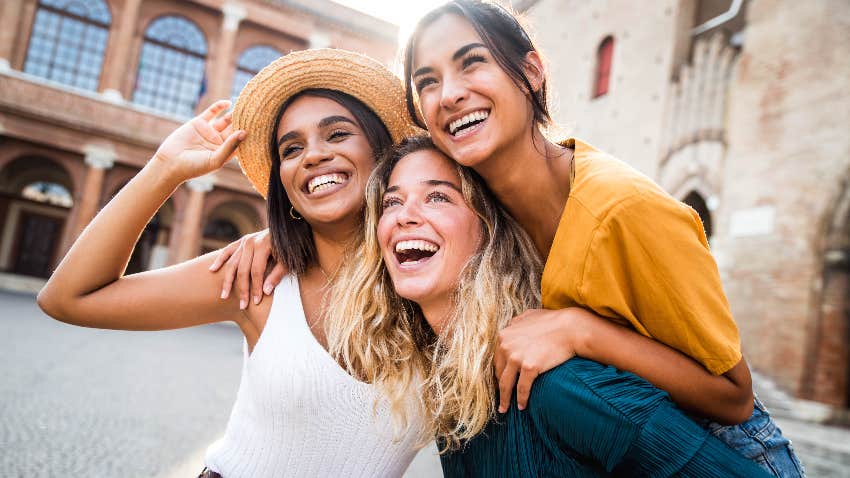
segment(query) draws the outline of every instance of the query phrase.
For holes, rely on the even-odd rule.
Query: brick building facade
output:
[[[753,369],[768,377],[792,396],[828,404],[835,413],[846,409],[850,403],[850,134],[850,4],[842,0],[791,1],[783,0],[663,0],[637,3],[624,0],[537,0],[522,5],[551,67],[555,118],[569,131],[628,161],[701,213],[734,315],[740,327],[745,353]]]
[[[0,6],[0,274],[4,277],[47,277],[84,227],[98,211],[150,158],[161,140],[177,126],[217,98],[234,98],[252,75],[275,58],[291,51],[311,47],[337,47],[363,52],[389,64],[396,52],[397,27],[327,0],[310,1],[252,0],[77,0],[4,0]],[[187,182],[168,200],[142,234],[127,270],[131,272],[150,269],[184,260],[265,226],[264,202],[234,164],[228,164],[216,173]]]

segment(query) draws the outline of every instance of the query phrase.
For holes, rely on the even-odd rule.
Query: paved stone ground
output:
[[[65,325],[47,318],[36,306],[32,295],[0,292],[0,350],[4,351],[0,367],[0,464],[3,477],[29,478],[63,476],[173,478],[195,476],[202,465],[204,448],[222,434],[238,385],[241,362],[241,336],[237,329],[221,324],[167,332],[127,332],[94,330]],[[850,429],[817,425],[778,414],[776,420],[793,443],[811,477],[850,477]],[[408,471],[407,478],[441,476],[433,447],[422,451]]]

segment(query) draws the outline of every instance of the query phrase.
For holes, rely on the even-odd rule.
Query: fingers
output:
[[[498,413],[506,413],[509,407],[513,388],[516,381],[517,375],[519,368],[517,360],[512,360],[510,357],[503,372],[499,376],[499,402]]]
[[[242,252],[242,248],[238,247],[234,253],[230,257],[227,261],[225,267],[221,298],[225,299],[229,297],[241,257]]]
[[[250,289],[250,281],[251,265],[254,254],[254,245],[252,241],[246,239],[242,246],[242,253],[236,274],[235,285],[236,291],[239,298],[240,308],[243,310],[247,308],[248,304]]]
[[[523,410],[526,408],[532,384],[539,374],[539,368],[533,365],[525,363],[520,368],[519,378],[517,382],[517,403],[519,410]]]
[[[232,111],[227,113],[221,117],[214,120],[211,125],[213,129],[217,132],[222,133],[222,137],[226,137],[230,134],[223,134],[226,128],[230,127],[232,123]]]
[[[218,168],[224,165],[235,152],[239,144],[248,134],[243,130],[239,130],[229,135],[222,145],[221,145],[212,153],[211,158],[214,167]]]
[[[267,277],[264,283],[263,287],[263,291],[266,295],[270,295],[276,287],[280,282],[287,271],[286,267],[281,263],[276,263]]]
[[[239,246],[241,240],[237,240],[229,244],[220,250],[213,263],[210,265],[209,270],[213,272],[218,271],[221,267],[233,254]]]
[[[229,107],[231,103],[229,100],[218,100],[205,109],[199,116],[201,118],[206,122],[210,122]]]
[[[253,299],[253,303],[256,305],[260,303],[264,293],[263,284],[264,275],[267,268],[270,250],[266,250],[261,247],[255,247],[251,265],[250,278],[250,288]]]

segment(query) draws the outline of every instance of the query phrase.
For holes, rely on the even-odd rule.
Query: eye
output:
[[[432,77],[424,77],[426,78],[422,78],[415,83],[416,88],[417,92],[421,92],[426,87],[436,83],[436,79]]]
[[[485,58],[480,55],[473,55],[468,56],[464,58],[462,62],[462,66],[464,69],[476,63],[482,63],[486,62]]]
[[[435,191],[428,194],[427,199],[428,202],[451,202],[449,196],[444,193],[437,191]]]
[[[281,159],[286,159],[294,154],[299,151],[303,149],[301,146],[294,144],[285,146],[280,152]]]
[[[401,200],[397,197],[392,196],[388,196],[383,199],[382,204],[382,209],[385,210],[393,206],[400,205],[402,204]]]
[[[335,130],[328,136],[328,141],[338,141],[343,139],[349,136],[353,133],[343,130]]]

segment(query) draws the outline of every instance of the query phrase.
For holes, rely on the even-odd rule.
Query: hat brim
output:
[[[416,133],[418,129],[407,116],[402,81],[380,63],[364,55],[340,49],[316,49],[292,52],[272,62],[249,81],[240,94],[233,109],[233,126],[235,130],[244,130],[249,133],[236,152],[242,170],[257,191],[266,198],[272,158],[271,144],[278,113],[282,105],[295,94],[310,89],[327,89],[343,92],[359,100],[372,110],[384,124],[395,142]]]

